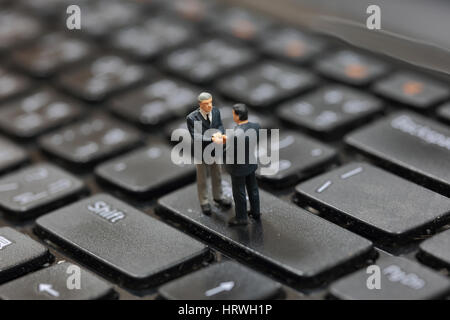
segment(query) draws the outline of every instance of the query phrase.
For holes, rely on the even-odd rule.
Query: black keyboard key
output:
[[[44,30],[40,22],[34,18],[21,12],[10,10],[3,10],[0,13],[0,51],[12,48],[27,42],[39,36]]]
[[[450,194],[450,150],[450,129],[444,125],[410,112],[401,112],[392,115],[386,119],[382,119],[364,128],[358,130],[348,135],[345,140],[347,144],[361,152],[378,160],[380,164],[406,177],[441,193]]]
[[[234,70],[240,70],[243,66],[247,65],[255,60],[256,56],[250,49],[223,39],[209,39],[188,47],[181,48],[168,54],[164,61],[166,68],[171,72],[190,81],[203,84],[207,84],[221,76]]]
[[[8,134],[18,138],[32,138],[47,131],[63,125],[81,116],[83,110],[78,103],[59,94],[51,89],[43,88],[4,105],[0,109],[0,129]]]
[[[112,36],[111,43],[114,47],[133,55],[142,60],[154,58],[158,55],[165,53],[169,50],[184,44],[193,37],[193,29],[188,24],[173,20],[174,17],[161,16],[157,17],[153,17],[140,24],[119,30]]]
[[[39,141],[40,146],[47,152],[57,157],[74,165],[90,165],[107,158],[128,150],[136,145],[140,142],[140,135],[138,131],[109,117],[101,114],[97,114],[87,119],[59,130],[53,133],[43,136]]]
[[[155,285],[189,269],[193,264],[201,262],[210,253],[206,246],[181,232],[161,222],[106,194],[99,194],[61,209],[38,219],[36,232],[40,235],[83,257],[88,262],[104,271],[108,274],[119,277],[119,282],[131,287],[142,287]]]
[[[208,22],[213,29],[233,38],[248,42],[253,42],[264,36],[271,24],[270,18],[245,9],[234,6],[228,6],[230,7],[221,8],[216,10],[210,14],[210,18]]]
[[[128,88],[144,80],[144,78],[149,70],[147,67],[131,62],[128,60],[115,55],[104,55],[96,58],[90,61],[84,66],[70,69],[63,75],[58,78],[58,82],[64,89],[80,98],[92,101],[100,101],[117,92]]]
[[[299,126],[309,132],[327,139],[334,139],[338,138],[351,129],[365,122],[383,109],[381,101],[371,96],[364,93],[347,87],[331,85],[307,95],[287,102],[281,105],[276,114],[284,121],[295,126]]]
[[[236,101],[240,101],[256,108],[265,108],[269,106],[298,94],[314,86],[317,82],[316,77],[310,73],[299,68],[276,62],[270,62],[266,61],[252,68],[242,71],[238,74],[227,77],[221,80],[218,85],[221,92],[228,97]]]
[[[361,270],[344,278],[339,280],[331,285],[330,290],[330,294],[335,297],[340,299],[355,300],[418,300],[437,299],[445,297],[450,291],[450,280],[435,272],[414,262],[404,258],[391,256],[379,260],[376,265],[380,268],[380,289],[369,289],[367,283],[370,276],[365,270]]]
[[[296,63],[304,63],[309,61],[323,50],[325,46],[322,40],[293,28],[285,27],[278,27],[276,28],[265,33],[265,34],[261,40],[261,47],[264,52],[276,58],[281,58]]]
[[[109,35],[113,32],[120,28],[127,26],[131,23],[135,22],[139,17],[141,12],[139,6],[129,1],[111,0],[99,0],[95,1],[90,1],[82,6],[82,31],[87,33],[95,37],[104,37]]]
[[[193,179],[195,175],[194,167],[183,163],[177,164],[173,163],[171,159],[171,154],[172,148],[164,144],[151,144],[151,146],[137,150],[129,154],[116,158],[97,167],[95,173],[103,180],[129,193],[136,195],[146,196],[153,195],[169,190],[177,188],[185,182]]]
[[[418,257],[421,261],[434,267],[439,267],[450,268],[450,230],[447,230],[432,237],[428,239],[421,243],[419,247],[420,251]]]
[[[114,296],[114,292],[112,286],[92,273],[71,263],[63,262],[43,269],[0,286],[0,299],[5,300],[85,300],[106,299]],[[76,285],[76,281],[70,284],[70,279],[71,275],[79,275],[79,289]],[[75,287],[69,289],[68,283]]]
[[[290,185],[308,177],[321,171],[337,161],[337,153],[333,148],[301,134],[287,131],[281,131],[279,137],[279,142],[278,146],[279,158],[278,162],[273,162],[269,165],[260,165],[257,171],[257,177],[261,180],[269,183],[276,187],[282,187]],[[270,136],[267,141],[261,138],[260,145],[260,156],[263,154],[271,154],[275,151],[271,147]]]
[[[153,127],[159,125],[177,117],[184,117],[193,110],[198,103],[197,96],[200,90],[192,86],[174,79],[166,78],[160,78],[143,87],[128,91],[113,98],[110,102],[110,110],[122,118],[146,127]]]
[[[216,10],[220,10],[215,2],[211,0],[174,0],[172,1],[165,1],[164,4],[165,9],[172,14],[176,15],[178,18],[195,23],[203,24],[208,18],[210,14]]]
[[[0,102],[16,96],[23,93],[30,88],[31,82],[26,78],[20,75],[10,72],[5,69],[0,67]]]
[[[443,120],[449,123],[450,123],[450,103],[448,103],[442,106],[438,109],[438,116]]]
[[[385,64],[379,61],[356,52],[348,50],[341,50],[317,62],[315,68],[324,75],[335,80],[344,82],[351,85],[356,85],[360,86],[368,84],[386,73],[388,68]]]
[[[280,284],[240,264],[230,261],[215,264],[173,281],[166,284],[159,289],[159,292],[162,297],[173,300],[261,300],[273,298],[279,294],[281,288]]]
[[[260,221],[249,220],[249,226],[229,227],[227,223],[228,219],[234,216],[234,209],[218,212],[215,207],[211,216],[207,216],[202,213],[198,200],[196,184],[180,189],[158,200],[160,214],[168,215],[184,224],[199,236],[204,237],[230,253],[251,260],[255,263],[261,263],[268,264],[273,272],[282,273],[300,285],[307,286],[314,285],[331,276],[338,276],[339,267],[343,264],[350,264],[358,263],[372,255],[372,246],[371,242],[353,233],[286,202],[260,189],[261,210],[262,216]],[[225,189],[227,193],[232,194],[230,185],[226,184]]]
[[[361,233],[375,241],[393,243],[391,241],[411,239],[412,235],[425,234],[430,230],[448,222],[450,215],[450,199],[371,165],[367,163],[358,162],[349,164],[297,185],[296,190],[300,203],[314,208],[326,216],[351,222],[350,229]]]
[[[0,283],[2,283],[18,277],[34,270],[51,261],[52,257],[48,249],[29,237],[9,227],[2,227],[0,230]]]
[[[17,66],[35,76],[40,77],[45,77],[50,76],[73,63],[79,62],[92,54],[94,49],[88,42],[76,38],[72,38],[62,33],[51,33],[41,38],[31,45],[12,52],[12,60]]]
[[[19,219],[27,218],[31,215],[49,211],[54,208],[70,201],[77,197],[86,190],[82,181],[68,173],[50,164],[40,163],[22,169],[4,176],[0,180],[0,208]]]
[[[375,92],[386,98],[388,98],[400,103],[419,109],[425,109],[438,103],[450,96],[450,90],[445,85],[415,74],[404,72],[399,72],[377,82],[374,86]]]
[[[0,173],[10,170],[22,164],[28,160],[28,156],[25,150],[15,144],[4,138],[0,136]]]

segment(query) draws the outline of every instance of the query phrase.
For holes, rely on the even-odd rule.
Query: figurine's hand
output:
[[[223,144],[225,144],[227,140],[227,136],[226,135],[222,135],[222,140]]]
[[[223,144],[223,137],[221,133],[219,132],[215,133],[212,137],[212,141],[215,143],[219,144]]]

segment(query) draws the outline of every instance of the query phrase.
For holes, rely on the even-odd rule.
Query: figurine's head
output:
[[[211,111],[213,107],[212,102],[212,96],[210,93],[206,92],[202,92],[198,97],[198,101],[200,109],[206,113],[212,112]]]
[[[232,108],[233,119],[235,123],[239,124],[248,121],[248,110],[246,105],[241,103],[237,103],[239,104],[235,104]]]

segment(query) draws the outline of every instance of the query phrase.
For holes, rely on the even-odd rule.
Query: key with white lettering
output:
[[[0,180],[0,208],[8,214],[17,219],[23,219],[49,211],[56,207],[60,206],[77,198],[86,191],[84,183],[82,181],[61,169],[53,165],[45,163],[41,163],[27,167],[4,176]]]
[[[2,283],[18,277],[34,270],[51,261],[52,257],[48,249],[29,237],[9,227],[2,227],[0,230],[0,283]]]
[[[36,19],[22,12],[11,10],[6,10],[2,9],[0,13],[0,51],[2,51],[19,45],[38,37],[44,30],[43,25]]]
[[[141,138],[139,132],[135,129],[112,118],[103,114],[96,114],[84,120],[44,136],[39,139],[39,143],[44,151],[61,159],[75,166],[81,166],[92,165],[105,159],[129,150],[140,143]]]
[[[162,215],[167,215],[186,226],[192,232],[208,241],[212,241],[232,255],[238,255],[257,263],[269,265],[271,269],[292,279],[300,285],[307,287],[322,282],[325,278],[336,277],[340,266],[358,264],[373,256],[372,243],[365,239],[322,218],[316,216],[294,205],[284,201],[260,189],[261,211],[261,220],[249,219],[249,225],[230,228],[226,222],[235,215],[233,208],[220,211],[215,210],[211,216],[206,216],[202,213],[198,200],[196,184],[192,184],[184,188],[167,195],[159,199],[157,212]],[[227,194],[231,193],[231,185],[224,181],[224,189]]]
[[[261,180],[278,187],[290,185],[321,171],[328,167],[337,160],[337,154],[335,150],[328,146],[306,136],[292,131],[287,131],[283,130],[280,134],[278,148],[279,156],[279,160],[271,162],[269,165],[260,165],[257,171],[257,177]],[[273,151],[271,151],[271,138],[266,139],[260,139],[259,145],[260,149],[260,157],[264,155],[271,155]]]
[[[418,254],[418,258],[424,263],[429,265],[435,268],[450,268],[450,230],[447,230],[432,237],[428,239],[421,243],[419,247],[420,251]]]
[[[133,62],[119,56],[109,54],[95,57],[82,66],[73,67],[65,71],[58,79],[59,84],[65,89],[74,95],[82,99],[95,102],[101,101],[115,93],[129,88],[143,81],[148,72],[151,72],[148,67]]]
[[[364,269],[349,275],[333,283],[330,288],[330,294],[334,297],[339,299],[356,300],[418,300],[437,299],[445,297],[450,291],[450,280],[444,276],[415,262],[399,257],[390,256],[381,259],[368,271]]]
[[[299,203],[315,208],[328,217],[339,220],[352,222],[349,227],[353,231],[361,233],[375,241],[390,242],[396,240],[404,240],[418,234],[426,234],[427,232],[447,223],[450,216],[450,199],[367,163],[355,162],[328,172],[297,185],[296,190]]]
[[[172,190],[193,179],[195,174],[194,166],[189,164],[191,159],[189,158],[179,159],[186,161],[178,164],[172,163],[171,154],[172,148],[164,144],[151,144],[151,146],[139,149],[121,157],[116,158],[97,167],[95,171],[96,175],[102,180],[131,194],[142,196],[154,196],[156,192],[160,193],[168,190]]]
[[[280,293],[281,285],[267,277],[262,275],[251,269],[232,261],[225,261],[225,262],[214,264],[206,268],[202,269],[178,279],[172,281],[166,284],[159,289],[159,294],[166,299],[175,300],[260,300],[273,298]]]
[[[106,299],[114,297],[114,292],[111,285],[85,269],[68,262],[63,262],[51,266],[25,276],[0,286],[0,300],[85,300]]]
[[[0,102],[14,97],[25,92],[30,88],[31,82],[25,77],[15,73],[10,72],[10,71],[0,67]],[[1,42],[1,35],[0,40]]]
[[[411,112],[399,112],[349,134],[345,139],[346,144],[364,154],[376,159],[382,165],[396,173],[445,195],[450,195],[450,129],[444,125]]]
[[[80,117],[83,110],[79,103],[60,94],[49,88],[42,88],[31,93],[19,99],[16,99],[4,105],[0,109],[0,128],[7,133],[18,138],[32,138],[47,131],[58,127],[68,123]]]
[[[336,85],[332,85],[320,89],[308,95],[288,101],[280,106],[277,112],[278,117],[282,120],[292,125],[300,127],[317,136],[331,140],[338,138],[350,130],[368,121],[375,115],[381,112],[383,108],[380,100],[363,92],[347,87]]]
[[[13,169],[18,166],[24,163],[28,158],[28,156],[24,149],[11,142],[5,138],[0,136],[0,173]]]
[[[209,250],[205,245],[183,233],[137,210],[123,202],[105,194],[98,194],[94,196],[53,212],[38,219],[36,232],[42,237],[48,239],[76,255],[85,262],[119,279],[127,287],[146,287],[155,285],[188,271],[209,256]]]

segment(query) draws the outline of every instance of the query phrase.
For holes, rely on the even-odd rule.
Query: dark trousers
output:
[[[250,204],[250,212],[256,216],[260,214],[259,189],[258,188],[255,174],[254,172],[246,176],[235,176],[231,175],[232,181],[232,190],[235,206],[236,218],[240,220],[247,220],[247,212],[246,189],[247,191]]]

